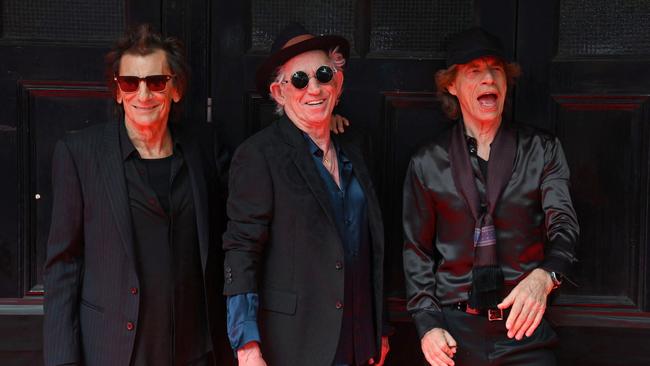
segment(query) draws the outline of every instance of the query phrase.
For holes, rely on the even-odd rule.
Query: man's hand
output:
[[[545,312],[547,297],[553,288],[553,282],[549,273],[542,269],[537,268],[518,284],[502,302],[496,306],[501,309],[506,309],[512,306],[511,310],[506,322],[506,326],[509,339],[514,337],[518,340],[522,340],[523,336],[530,337],[533,333],[540,323]]]
[[[389,341],[387,336],[382,336],[381,341],[381,357],[379,362],[375,363],[374,359],[372,357],[369,361],[369,364],[379,366],[383,366],[384,362],[385,364],[386,357],[390,350]]]
[[[336,134],[340,133],[344,133],[345,127],[349,126],[349,120],[344,117],[337,114],[333,114],[330,123],[330,130]]]
[[[457,350],[457,344],[453,337],[445,330],[441,328],[434,328],[426,333],[421,340],[421,346],[424,356],[431,366],[452,366],[455,364],[452,359]]]
[[[263,358],[258,342],[249,342],[242,347],[237,350],[238,366],[265,366],[267,365]]]

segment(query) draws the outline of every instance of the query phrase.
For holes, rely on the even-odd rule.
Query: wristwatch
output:
[[[562,274],[551,271],[549,273],[553,283],[553,289],[555,289],[559,287],[562,284],[563,280],[563,276]]]

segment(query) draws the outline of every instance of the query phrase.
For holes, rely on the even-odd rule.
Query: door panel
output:
[[[650,354],[645,347],[635,344],[633,340],[650,336],[650,323],[648,281],[648,215],[649,201],[648,150],[650,115],[649,92],[650,38],[645,20],[650,14],[650,3],[643,1],[596,1],[564,0],[541,3],[519,2],[517,53],[524,72],[516,94],[516,116],[538,126],[552,131],[561,139],[571,170],[572,196],[581,227],[578,260],[572,276],[579,286],[564,285],[553,300],[548,315],[562,338],[558,353],[562,365],[646,365]]]
[[[312,32],[341,34],[350,40],[353,52],[346,69],[345,91],[338,112],[351,119],[352,128],[366,133],[371,172],[383,208],[386,231],[386,287],[391,319],[398,329],[388,365],[423,364],[415,333],[405,310],[401,254],[401,191],[405,167],[413,151],[447,125],[434,96],[433,73],[444,66],[444,50],[450,35],[477,23],[502,38],[508,54],[522,64],[523,74],[514,91],[512,109],[517,120],[557,133],[562,142],[572,171],[572,193],[582,230],[574,279],[580,287],[565,285],[552,299],[549,315],[562,339],[557,352],[562,365],[640,365],[649,363],[650,354],[642,342],[650,336],[649,225],[650,197],[650,105],[650,34],[647,30],[650,2],[643,0],[458,1],[450,0],[261,1],[191,0],[54,0],[43,2],[4,0],[0,21],[0,166],[4,170],[0,186],[0,333],[13,335],[0,346],[2,365],[35,365],[40,359],[41,272],[51,206],[50,161],[53,144],[65,132],[112,118],[112,102],[103,83],[103,56],[114,39],[130,24],[147,21],[186,42],[193,75],[184,103],[187,124],[211,121],[219,127],[223,142],[232,148],[274,120],[273,103],[260,97],[254,89],[255,69],[266,56],[276,33],[289,21],[300,21]]]
[[[67,0],[31,1],[7,0],[2,2],[0,17],[0,128],[0,167],[4,175],[0,182],[0,332],[3,336],[0,346],[0,363],[4,365],[37,365],[42,363],[42,271],[51,212],[51,159],[55,142],[67,132],[114,119],[113,103],[104,81],[104,56],[113,42],[128,25],[148,20],[160,29],[163,22],[162,12],[177,5],[172,1],[148,0]],[[197,66],[196,77],[204,81],[206,59],[199,54],[190,58]],[[206,86],[191,91],[188,106],[203,89],[202,108],[195,108],[205,121]],[[192,32],[205,33],[207,21],[202,19],[190,32],[180,32],[183,37],[201,39]],[[190,18],[178,18],[165,24],[174,30],[190,28],[175,24]],[[206,14],[205,9],[197,8],[196,14]],[[205,42],[197,47],[206,49]],[[187,6],[196,6],[184,1]]]

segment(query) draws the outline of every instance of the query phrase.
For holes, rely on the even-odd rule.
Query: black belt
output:
[[[489,321],[499,321],[504,319],[504,311],[498,308],[480,309],[476,309],[471,307],[465,302],[459,302],[454,304],[450,304],[451,308],[473,315],[487,316]]]

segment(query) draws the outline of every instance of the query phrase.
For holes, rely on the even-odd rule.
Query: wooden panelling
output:
[[[561,140],[571,169],[572,197],[581,227],[581,236],[578,251],[579,262],[575,265],[574,278],[580,287],[566,286],[553,303],[557,305],[551,313],[551,319],[560,326],[629,327],[650,328],[650,316],[647,312],[646,271],[647,246],[645,245],[648,228],[647,215],[649,205],[648,196],[648,155],[647,142],[650,138],[650,98],[645,95],[576,95],[553,95],[552,114],[557,134]]]
[[[411,157],[422,144],[430,140],[451,123],[442,114],[436,101],[434,93],[424,92],[384,92],[382,129],[384,139],[378,143],[378,153],[381,158],[378,168],[380,175],[379,193],[382,204],[386,236],[385,259],[385,271],[387,296],[392,297],[404,298],[402,251],[403,242],[402,233],[402,191],[405,172]]]
[[[22,81],[18,85],[20,107],[18,125],[20,160],[19,165],[19,175],[22,181],[20,193],[20,214],[22,226],[22,238],[21,242],[22,252],[21,264],[24,269],[22,287],[24,296],[42,296],[42,268],[45,258],[45,246],[49,229],[51,209],[51,160],[56,142],[67,132],[81,129],[90,125],[111,120],[113,111],[113,102],[105,85],[99,83],[77,82]]]
[[[278,116],[275,112],[275,103],[267,98],[264,98],[255,92],[250,92],[245,95],[246,121],[246,136],[250,136],[272,123]]]

